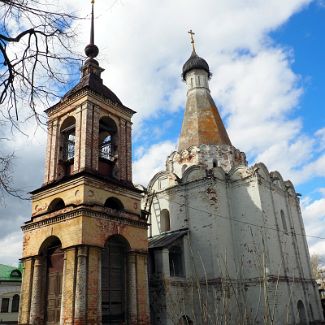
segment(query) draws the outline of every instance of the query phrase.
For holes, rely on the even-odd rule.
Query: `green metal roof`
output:
[[[17,267],[10,266],[2,264],[0,264],[0,281],[14,282],[21,281],[22,277],[21,275],[22,273],[21,266]]]

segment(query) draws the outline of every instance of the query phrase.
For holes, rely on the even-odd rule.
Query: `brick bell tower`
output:
[[[98,49],[94,42],[94,5],[92,0],[92,10],[90,44],[86,46],[85,51],[87,58],[82,68],[82,77],[78,84],[72,89],[54,106],[46,110],[48,117],[48,136],[44,182],[42,187],[32,192],[32,218],[22,226],[24,236],[22,261],[24,266],[19,319],[19,324],[149,324],[149,312],[147,266],[147,220],[142,216],[140,207],[141,193],[132,185],[131,144],[131,117],[135,112],[123,105],[116,95],[104,85],[101,76],[103,70],[95,59],[98,54]]]

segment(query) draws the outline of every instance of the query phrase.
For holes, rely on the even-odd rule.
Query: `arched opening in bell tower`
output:
[[[127,274],[127,256],[129,249],[129,245],[124,237],[117,235],[109,238],[102,252],[102,267],[101,271],[102,277],[102,325],[111,324],[123,324],[127,322],[127,298],[128,294],[127,285],[128,281]]]
[[[57,325],[60,323],[61,307],[63,270],[64,262],[64,254],[61,242],[56,236],[51,236],[43,243],[40,252],[42,262],[41,263],[43,271],[39,275],[42,286],[46,290],[42,291],[42,297],[44,309],[45,323],[48,325]]]
[[[102,117],[99,122],[99,146],[98,151],[99,149],[99,173],[104,176],[112,176],[112,172],[117,158],[117,143],[118,143],[117,139],[118,135],[116,123],[115,124],[114,120],[108,117]]]
[[[60,150],[59,159],[61,170],[62,168],[61,176],[71,175],[73,171],[73,167],[75,154],[75,129],[76,121],[73,116],[70,116],[64,120],[61,126],[60,131]]]

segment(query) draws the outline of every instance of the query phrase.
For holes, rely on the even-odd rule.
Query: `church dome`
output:
[[[194,50],[193,50],[191,55],[189,59],[187,60],[183,66],[182,73],[183,80],[185,80],[186,74],[191,70],[196,69],[200,69],[205,70],[208,74],[209,78],[211,76],[211,72],[210,72],[208,63],[202,58],[198,56]]]

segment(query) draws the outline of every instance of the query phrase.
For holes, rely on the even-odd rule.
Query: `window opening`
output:
[[[9,298],[2,298],[1,309],[1,313],[8,313],[9,311]]]
[[[70,115],[63,123],[61,127],[62,145],[63,153],[62,151],[62,156],[63,160],[68,161],[73,159],[75,154],[75,118],[71,116]]]
[[[11,312],[18,312],[19,308],[19,302],[20,298],[18,294],[16,294],[15,296],[14,294],[12,301],[12,305]]]
[[[282,223],[283,229],[285,233],[288,233],[287,224],[286,225],[286,220],[283,210],[280,211]]]
[[[100,157],[104,159],[111,160],[113,159],[112,148],[112,137],[108,132],[103,132],[102,135],[105,138],[101,141],[99,150],[100,154]]]
[[[18,270],[13,270],[10,275],[11,277],[16,278],[20,278],[21,276],[21,272]]]
[[[63,200],[59,198],[55,199],[50,203],[48,208],[48,212],[52,212],[57,211],[64,208],[65,206],[65,204]]]
[[[165,232],[170,230],[170,215],[168,210],[167,209],[163,209],[161,212],[160,217],[160,226],[161,232]]]
[[[116,136],[117,132],[117,128],[115,122],[111,119],[107,117],[104,117],[100,120],[99,125],[99,157],[106,160],[113,161],[116,150],[115,145],[117,142]]]
[[[108,198],[105,203],[104,206],[115,210],[120,211],[124,210],[124,207],[122,203],[119,199],[112,197],[110,198]]]
[[[75,150],[75,133],[73,129],[72,131],[66,134],[66,142],[65,149],[66,149],[64,154],[65,156],[65,160],[70,160],[74,158]]]
[[[169,250],[169,260],[170,276],[183,276],[182,249],[178,246],[172,246]]]

